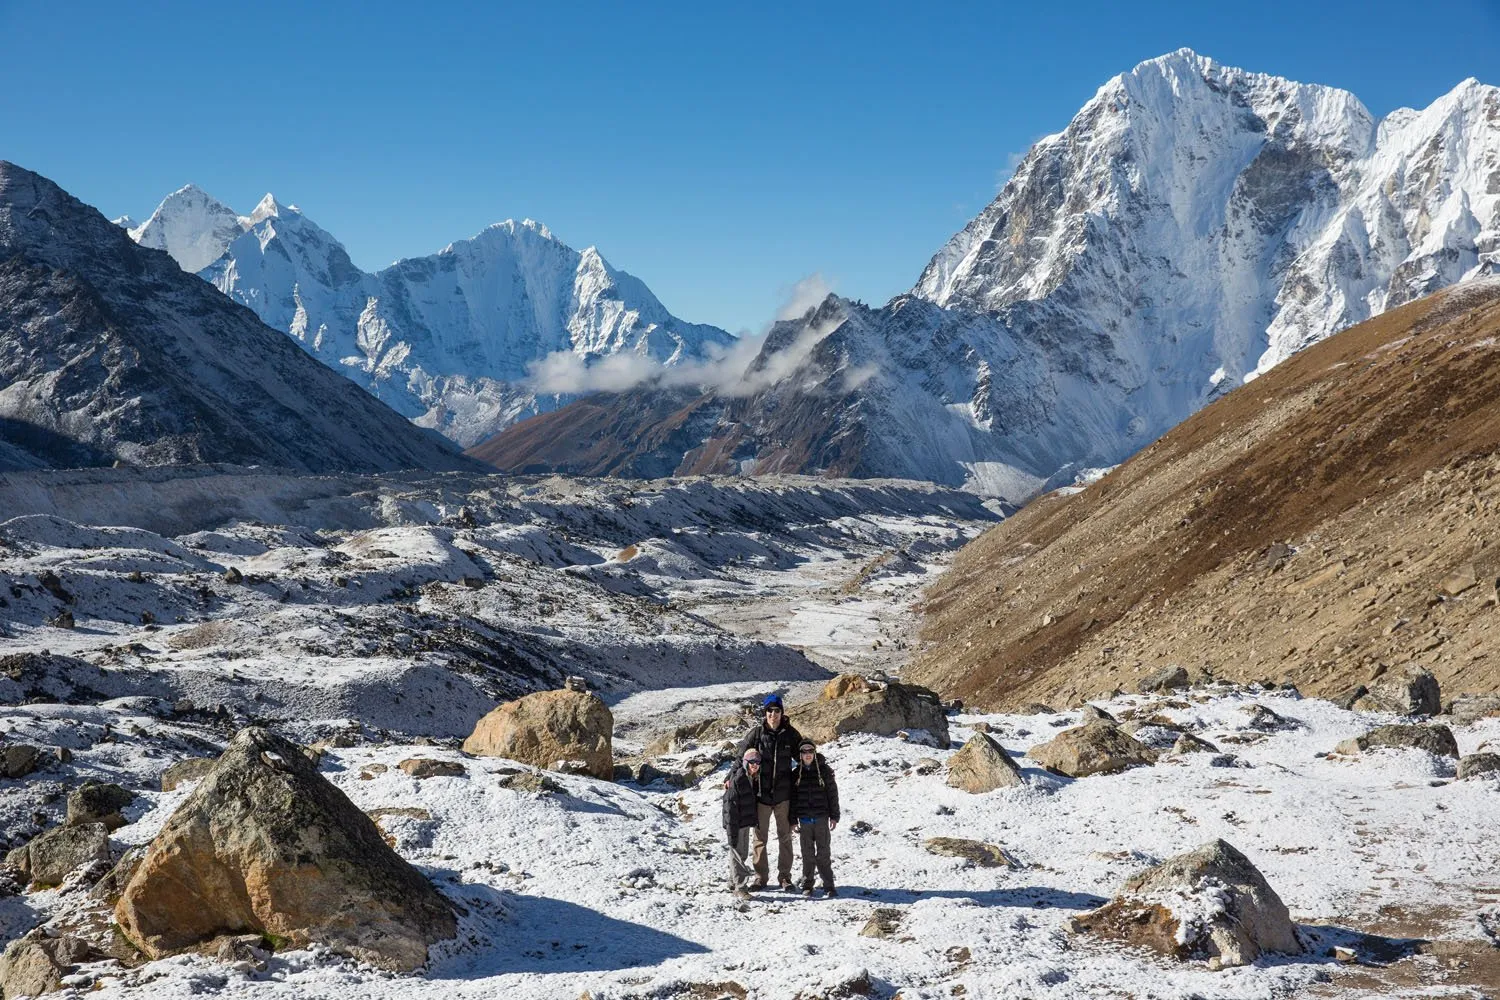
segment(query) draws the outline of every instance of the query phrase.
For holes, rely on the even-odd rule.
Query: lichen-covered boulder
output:
[[[1049,770],[1068,777],[1083,777],[1091,775],[1116,773],[1132,767],[1153,764],[1157,757],[1155,751],[1123,731],[1115,724],[1104,721],[1093,721],[1084,725],[1063,730],[1051,741],[1031,748],[1027,755]]]
[[[501,757],[548,769],[556,769],[564,761],[583,761],[586,774],[606,781],[613,780],[612,713],[596,694],[568,690],[556,690],[535,693],[501,705],[480,719],[462,747],[465,751],[476,755]]]
[[[819,744],[832,741],[842,734],[858,732],[890,736],[904,730],[926,730],[938,747],[947,748],[950,744],[947,715],[937,694],[927,688],[897,683],[872,683],[853,675],[846,675],[854,679],[845,684],[843,677],[831,681],[817,700],[788,707],[787,717],[803,736]]]
[[[1023,781],[1019,767],[993,738],[983,732],[976,732],[964,746],[949,759],[947,784],[973,794],[982,794],[1000,788],[1022,785]]]
[[[1447,726],[1439,724],[1393,724],[1378,727],[1365,734],[1340,742],[1335,749],[1338,753],[1351,755],[1374,749],[1395,748],[1421,749],[1438,756],[1458,758],[1459,754],[1457,744],[1452,732]]]
[[[1489,752],[1481,752],[1463,756],[1458,763],[1457,776],[1460,780],[1484,774],[1500,773],[1500,754]]]
[[[89,782],[67,795],[66,825],[72,826],[93,823],[102,823],[108,830],[115,830],[127,823],[120,812],[134,800],[135,794],[117,784]]]
[[[40,927],[9,943],[0,957],[0,997],[37,996],[62,989],[62,978],[70,973],[77,963],[103,958],[85,941],[67,934],[53,935]]]
[[[26,844],[11,851],[6,858],[7,864],[25,874],[33,884],[40,886],[53,886],[61,884],[68,875],[80,868],[99,862],[108,862],[110,858],[108,831],[102,823],[89,823],[80,825],[54,827],[42,833]]]
[[[1250,964],[1263,953],[1299,954],[1303,950],[1285,905],[1256,867],[1240,852],[1223,840],[1215,840],[1193,851],[1168,860],[1128,880],[1116,898],[1074,921],[1074,929],[1137,946],[1143,946],[1180,960],[1202,959],[1213,969]]]
[[[262,934],[295,947],[316,943],[388,970],[410,971],[426,963],[428,947],[457,933],[453,909],[425,877],[388,847],[374,822],[321,775],[296,745],[258,727],[238,733],[215,766],[171,817],[131,871],[114,909],[120,928],[133,944],[153,959],[188,950],[225,935]]]
[[[0,745],[0,776],[11,778],[25,777],[40,766],[43,754],[39,748],[26,744],[11,743]]]
[[[171,792],[184,783],[199,780],[210,772],[217,763],[217,758],[187,758],[168,766],[163,772],[160,779],[160,784],[162,792]]]

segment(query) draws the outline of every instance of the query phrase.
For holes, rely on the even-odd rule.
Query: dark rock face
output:
[[[237,735],[214,768],[170,819],[126,880],[114,912],[122,930],[143,952],[154,958],[190,949],[216,937],[245,933],[267,934],[299,946],[315,942],[387,969],[412,970],[426,963],[428,946],[457,933],[452,907],[423,876],[387,846],[374,822],[317,772],[297,746],[260,728],[249,728]]]
[[[386,471],[407,468],[460,469],[473,467],[437,436],[412,425],[389,408],[318,362],[200,279],[184,273],[168,255],[135,245],[123,231],[46,179],[0,160],[0,387],[6,389],[0,413],[0,468],[95,466],[121,461],[143,465],[213,462],[272,465],[307,471]]]

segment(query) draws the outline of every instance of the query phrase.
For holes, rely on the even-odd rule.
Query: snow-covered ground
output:
[[[519,765],[460,754],[456,738],[498,700],[585,673],[613,706],[619,752],[632,752],[672,725],[716,716],[772,690],[809,697],[832,671],[900,668],[917,591],[989,516],[972,495],[913,484],[792,479],[607,483],[562,479],[289,477],[273,472],[96,471],[0,477],[0,500],[35,512],[0,523],[0,655],[48,650],[51,657],[0,661],[0,739],[72,751],[24,780],[0,779],[0,832],[16,844],[61,819],[65,791],[87,780],[116,781],[138,792],[114,846],[145,843],[187,793],[155,791],[170,762],[217,753],[238,726],[257,720],[305,742],[341,734],[351,746],[327,750],[320,768],[362,808],[378,812],[397,849],[465,909],[460,935],[419,976],[395,977],[316,951],[278,953],[262,972],[184,956],[126,970],[105,963],[84,968],[74,988],[100,997],[593,997],[841,996],[864,980],[879,997],[1252,997],[1345,995],[1481,996],[1444,962],[1484,943],[1500,918],[1500,779],[1453,780],[1451,764],[1414,751],[1328,757],[1335,744],[1386,719],[1279,692],[1215,687],[1168,698],[1118,698],[1110,709],[1161,712],[1230,755],[1193,754],[1115,776],[1068,781],[1024,763],[1025,786],[976,796],[946,787],[942,763],[951,753],[884,737],[852,735],[824,748],[839,777],[845,818],[833,838],[838,900],[770,893],[739,905],[727,893],[716,775],[687,790],[556,775],[557,793],[517,792],[500,780]],[[1222,973],[1170,962],[1073,935],[1067,925],[1149,864],[1220,836],[1247,854],[1291,908],[1311,952]],[[83,886],[0,898],[0,939],[78,905]],[[981,718],[1015,756],[1078,718],[1076,713]],[[1003,846],[1019,867],[987,868],[925,850],[927,837],[961,837]],[[466,775],[415,780],[393,766],[412,756],[461,761]],[[1500,718],[1454,727],[1463,752],[1500,745]],[[1365,995],[1329,952],[1337,944],[1378,965],[1353,967],[1380,985]],[[1300,726],[1263,734],[1245,709],[1265,704]],[[877,908],[899,911],[899,926],[885,938],[859,934]],[[953,717],[955,749],[981,717]],[[1394,938],[1435,937],[1431,955]],[[44,624],[65,609],[76,616],[72,630]],[[1174,732],[1147,728],[1141,738],[1169,746]]]
[[[126,971],[108,964],[88,967],[77,985],[101,997],[271,996],[280,997],[716,997],[742,985],[752,997],[814,996],[865,974],[879,997],[979,997],[1295,997],[1323,983],[1336,993],[1345,969],[1328,954],[1334,945],[1352,946],[1367,961],[1388,961],[1400,942],[1364,939],[1349,930],[1380,923],[1382,906],[1437,915],[1440,940],[1483,940],[1496,913],[1493,872],[1500,869],[1500,782],[1494,777],[1453,781],[1450,767],[1419,751],[1388,751],[1351,759],[1325,756],[1335,743],[1383,719],[1281,694],[1223,688],[1152,706],[1233,754],[1233,763],[1200,752],[1121,774],[1070,781],[1024,764],[1025,786],[976,796],[946,787],[942,769],[920,774],[914,765],[951,754],[881,736],[850,736],[824,749],[839,776],[845,815],[832,843],[841,898],[829,901],[765,891],[745,905],[728,896],[715,777],[688,791],[555,776],[563,790],[552,795],[512,791],[498,781],[516,765],[429,746],[387,745],[330,750],[322,761],[323,772],[365,810],[422,810],[383,820],[398,849],[468,910],[458,938],[418,977],[394,977],[309,951],[276,955],[264,972],[232,969],[203,958],[174,958]],[[1135,953],[1069,933],[1068,919],[1103,902],[1130,873],[1220,836],[1246,853],[1285,900],[1312,951],[1221,973]],[[165,763],[143,736],[77,751],[77,773],[145,785]],[[140,724],[161,740],[172,730],[146,717],[127,722],[123,708],[62,711],[42,706],[5,709],[5,726],[45,741],[114,713],[118,731]],[[926,852],[922,843],[935,835],[968,838],[1004,846],[1020,867],[988,868]],[[1074,715],[982,717],[1013,755],[1050,736]],[[147,792],[115,839],[124,844],[146,841],[184,795]],[[412,755],[462,762],[466,776],[414,780],[393,766]],[[1245,707],[1263,703],[1302,727],[1264,734],[1251,727]],[[1500,739],[1500,718],[1457,729],[1463,752]],[[53,890],[0,910],[12,921],[21,905],[44,914],[67,904],[68,890]],[[858,933],[878,907],[899,910],[899,926],[889,938]],[[1479,996],[1480,992],[1456,987],[1410,995]],[[963,739],[980,717],[960,716],[954,734]],[[1439,958],[1417,954],[1403,962],[1438,969]]]

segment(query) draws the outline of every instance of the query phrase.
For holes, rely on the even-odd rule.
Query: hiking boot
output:
[[[794,884],[789,880],[784,880],[780,882],[780,890],[788,892],[794,891]]]
[[[833,898],[837,897],[837,890],[833,887],[828,887],[825,891],[825,898]]]
[[[767,884],[765,880],[759,879],[748,885],[748,889],[753,892],[762,890],[766,888]]]
[[[811,899],[814,895],[813,887],[809,886],[803,889],[802,894],[805,898]]]
[[[752,895],[742,886],[732,890],[732,896],[739,900],[750,900]]]

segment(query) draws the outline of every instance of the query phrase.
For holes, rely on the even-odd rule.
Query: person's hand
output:
[[[829,820],[829,826],[830,832],[835,831],[838,825],[838,820]]]

